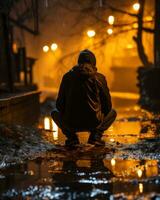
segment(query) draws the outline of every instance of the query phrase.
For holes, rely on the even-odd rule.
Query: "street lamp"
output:
[[[87,33],[88,37],[92,38],[93,37],[97,34],[96,33],[94,30],[88,30]]]
[[[46,44],[44,47],[43,45],[43,50],[45,53],[49,51],[49,48]]]
[[[133,3],[133,8],[136,12],[137,11],[140,9],[140,4],[139,3],[135,3],[134,5]]]
[[[109,16],[108,19],[108,23],[111,25],[113,25],[115,20],[114,16]]]
[[[51,46],[51,50],[54,51],[56,51],[58,47],[59,46],[55,43],[54,42]]]
[[[107,32],[110,36],[113,32],[113,29],[109,28],[108,30],[107,28]]]

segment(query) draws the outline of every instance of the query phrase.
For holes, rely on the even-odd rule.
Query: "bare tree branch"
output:
[[[150,33],[154,33],[155,31],[155,30],[150,28],[144,27],[141,28],[146,32]]]
[[[134,13],[131,13],[127,11],[123,10],[119,8],[117,8],[113,6],[108,3],[106,3],[107,8],[112,9],[110,10],[114,11],[124,14],[134,17],[138,17],[138,15]]]

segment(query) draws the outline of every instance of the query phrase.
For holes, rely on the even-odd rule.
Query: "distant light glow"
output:
[[[111,164],[113,167],[114,165],[115,167],[116,161],[113,157],[111,160]]]
[[[49,117],[45,117],[44,120],[44,127],[46,130],[50,130],[50,121]]]
[[[141,178],[143,173],[144,172],[140,169],[138,169],[137,174],[139,178]]]
[[[114,16],[109,16],[108,19],[108,23],[111,25],[113,25],[115,20]]]
[[[109,140],[112,142],[116,141],[112,138]]]
[[[17,53],[18,51],[17,44],[15,43],[13,43],[12,48],[14,53]]]
[[[46,44],[44,47],[43,45],[43,50],[44,52],[48,52],[49,50],[49,48]]]
[[[55,43],[54,42],[51,46],[51,50],[54,51],[56,51],[58,47],[59,46]]]
[[[138,28],[138,23],[135,23],[131,26],[134,28]]]
[[[88,37],[90,37],[90,38],[95,36],[96,34],[97,33],[93,30],[88,30],[87,33]]]
[[[133,47],[133,45],[131,44],[127,44],[127,49],[132,49]]]
[[[133,3],[133,8],[136,12],[137,11],[140,9],[140,4],[139,3],[135,3],[134,5]]]
[[[152,21],[153,19],[153,17],[151,16],[146,16],[144,19],[147,21]]]
[[[125,99],[133,99],[138,100],[139,96],[139,94],[135,93],[120,92],[111,92],[111,96],[113,97]]]
[[[108,30],[107,28],[107,32],[110,36],[113,32],[113,29],[109,28]]]

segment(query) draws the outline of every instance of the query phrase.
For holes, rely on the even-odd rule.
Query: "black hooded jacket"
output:
[[[57,100],[56,102],[56,106],[60,113],[62,117],[62,121],[66,127],[79,131],[87,130],[91,130],[98,126],[103,119],[104,116],[108,114],[112,107],[111,103],[111,99],[109,91],[105,77],[102,74],[98,73],[95,67],[89,63],[83,63],[76,66],[72,68],[72,70],[65,74],[63,77],[60,87]]]

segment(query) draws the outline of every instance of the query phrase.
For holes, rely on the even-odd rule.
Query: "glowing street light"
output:
[[[113,32],[113,29],[109,28],[108,30],[107,28],[107,32],[110,36]]]
[[[96,33],[94,30],[88,30],[87,33],[88,37],[92,38],[93,37],[97,34]]]
[[[133,3],[133,8],[136,12],[137,11],[140,9],[140,4],[139,3],[135,3],[134,5]]]
[[[114,16],[109,16],[108,19],[108,23],[111,25],[113,25],[115,20]]]
[[[55,43],[54,42],[51,46],[51,50],[54,51],[56,51],[58,47],[59,46]]]
[[[45,53],[49,51],[49,48],[46,44],[44,47],[43,45],[43,50]]]

